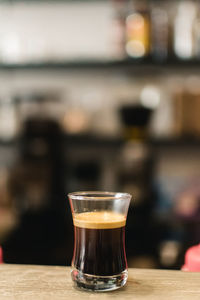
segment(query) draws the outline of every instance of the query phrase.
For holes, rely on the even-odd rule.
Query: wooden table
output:
[[[140,269],[129,269],[129,278],[126,286],[118,290],[111,292],[98,293],[81,291],[74,288],[71,279],[69,267],[40,266],[16,265],[2,264],[0,267],[0,300],[8,299],[17,300],[30,300],[34,299],[38,300],[79,299],[132,299],[136,300],[140,299],[155,300],[160,300],[164,299],[169,300],[178,299],[183,300],[187,299],[192,300],[200,299],[200,273],[192,273],[177,271],[154,270]]]

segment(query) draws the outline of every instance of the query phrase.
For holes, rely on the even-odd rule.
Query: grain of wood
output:
[[[82,291],[75,288],[71,280],[70,271],[70,267],[40,266],[2,264],[0,267],[0,300],[31,300],[35,299],[39,300],[86,299],[114,299],[155,300],[175,300],[195,300],[200,299],[200,273],[193,273],[177,271],[154,270],[140,269],[129,269],[129,278],[126,286],[118,290],[111,292],[98,293]]]

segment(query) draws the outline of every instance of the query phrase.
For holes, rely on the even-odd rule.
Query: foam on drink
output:
[[[74,226],[82,228],[95,229],[112,229],[117,228],[124,227],[126,223],[126,217],[123,215],[115,212],[107,211],[95,211],[91,212],[86,212],[75,214],[73,214],[73,220]]]

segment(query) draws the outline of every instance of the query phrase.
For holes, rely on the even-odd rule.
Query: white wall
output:
[[[12,62],[25,61],[29,61],[50,60],[54,59],[59,60],[81,58],[109,58],[112,54],[111,39],[111,35],[109,31],[113,10],[111,1],[98,1],[80,2],[76,1],[62,2],[38,2],[40,1],[33,2],[13,2],[0,3],[0,60]]]

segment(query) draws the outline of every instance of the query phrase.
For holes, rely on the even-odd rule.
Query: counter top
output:
[[[115,291],[100,293],[89,292],[78,290],[74,287],[71,279],[69,267],[44,266],[26,265],[22,265],[0,264],[0,300],[35,300],[82,299],[114,299],[128,299],[141,300],[145,299],[150,300],[171,300],[175,299],[186,300],[184,299],[193,300],[200,299],[200,273],[193,273],[177,271],[141,269],[129,269],[129,277],[126,286]]]

